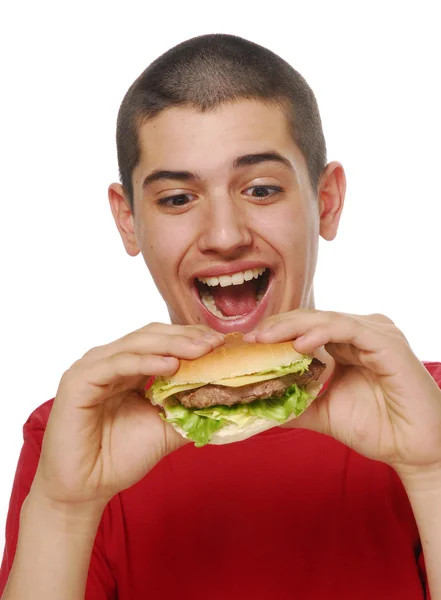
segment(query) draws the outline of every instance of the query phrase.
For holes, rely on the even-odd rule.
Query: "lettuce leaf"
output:
[[[230,407],[222,405],[196,409],[189,409],[180,404],[166,406],[166,416],[161,417],[167,422],[176,424],[186,433],[188,438],[195,442],[195,447],[201,447],[209,443],[213,434],[226,425],[234,424],[239,427],[245,427],[258,417],[283,424],[294,414],[298,416],[307,408],[310,395],[305,389],[294,384],[287,389],[284,395],[278,398],[272,397],[262,400],[256,400],[248,404],[237,404]]]

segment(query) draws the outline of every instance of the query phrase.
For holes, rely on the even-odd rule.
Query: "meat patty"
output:
[[[239,387],[230,387],[219,385],[209,384],[194,390],[179,392],[173,395],[181,404],[188,408],[202,408],[217,405],[224,405],[229,406],[240,403],[242,404],[249,403],[257,399],[282,396],[288,387],[295,384],[304,386],[313,381],[318,379],[326,365],[317,359],[313,358],[308,370],[302,374],[296,373],[286,375],[278,378]]]

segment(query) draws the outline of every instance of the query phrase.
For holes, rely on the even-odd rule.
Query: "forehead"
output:
[[[290,135],[287,121],[281,109],[274,105],[268,105],[255,101],[241,101],[223,105],[212,111],[201,113],[190,107],[175,107],[167,109],[145,123],[139,128],[140,159],[134,174],[136,179],[145,176],[146,172],[157,168],[197,170],[209,174],[230,165],[237,156],[265,151],[269,148],[278,151],[289,159],[298,169],[305,166],[303,157]]]

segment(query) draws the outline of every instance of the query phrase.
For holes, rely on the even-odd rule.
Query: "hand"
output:
[[[390,464],[403,477],[425,472],[441,471],[441,391],[422,363],[416,358],[403,334],[390,319],[381,315],[359,316],[333,312],[299,309],[288,313],[273,316],[264,321],[250,334],[245,336],[245,340],[267,343],[295,340],[294,346],[299,352],[312,354],[324,346],[327,352],[335,361],[335,367],[329,387],[298,419],[291,421],[290,425],[314,430],[330,435],[366,457]]]
[[[193,359],[204,355],[223,342],[222,335],[203,326],[182,326],[153,323],[112,343],[90,350],[63,375],[53,406],[44,438],[42,452],[33,488],[52,502],[73,505],[99,505],[102,509],[115,494],[139,481],[162,457],[187,442],[159,417],[159,409],[144,398],[144,389],[150,375],[167,376],[177,371],[180,358]]]

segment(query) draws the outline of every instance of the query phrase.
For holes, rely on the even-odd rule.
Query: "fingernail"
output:
[[[244,335],[243,340],[246,342],[254,342],[256,339],[256,334],[251,332]]]
[[[148,380],[146,384],[145,385],[145,390],[147,390],[153,385],[155,378],[155,376],[151,376]]]

